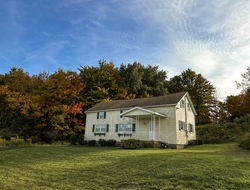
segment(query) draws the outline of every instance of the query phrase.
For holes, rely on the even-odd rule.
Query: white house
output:
[[[162,142],[175,147],[176,148],[181,148],[187,145],[188,141],[196,139],[195,124],[195,118],[196,112],[195,110],[188,92],[183,92],[163,96],[146,98],[123,100],[107,101],[98,104],[86,111],[86,117],[85,140],[95,140],[104,139],[108,140],[113,139],[119,142],[123,139],[130,139],[128,138],[139,139],[145,141]]]

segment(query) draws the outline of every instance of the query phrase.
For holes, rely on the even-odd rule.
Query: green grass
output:
[[[25,147],[13,149],[0,150],[0,189],[8,190],[37,189],[98,189],[143,189],[147,190],[168,189],[179,189],[183,190],[188,189],[250,189],[250,152],[238,148],[236,144],[231,143],[227,144],[194,146],[183,150],[167,149],[152,149],[130,150],[115,148],[91,147],[63,146],[48,146],[50,145]]]

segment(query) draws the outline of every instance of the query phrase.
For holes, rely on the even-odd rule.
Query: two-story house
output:
[[[138,139],[145,141],[151,141],[162,142],[177,148],[181,148],[187,145],[188,141],[196,139],[195,124],[195,118],[196,112],[195,110],[188,92],[183,92],[156,97],[123,100],[107,101],[98,104],[86,111],[86,118],[85,141],[104,139],[108,140],[113,139],[119,142],[123,139],[127,139],[131,138]]]

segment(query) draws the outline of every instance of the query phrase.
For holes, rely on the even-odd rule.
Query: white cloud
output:
[[[48,68],[68,67],[70,61],[75,68],[80,64],[88,64],[92,65],[102,58],[113,61],[117,64],[138,61],[145,64],[160,65],[160,69],[167,69],[169,77],[179,74],[188,68],[192,69],[197,73],[201,73],[218,88],[220,96],[225,96],[238,93],[235,82],[241,80],[241,74],[245,72],[250,60],[250,0],[244,0],[233,1],[229,0],[210,1],[202,0],[156,0],[98,1],[82,0],[63,0],[58,3],[52,2],[52,7],[41,6],[38,2],[31,5],[16,2],[12,8],[12,3],[6,3],[9,13],[1,30],[8,34],[7,28],[11,28],[11,35],[7,38],[2,38],[6,45],[9,41],[23,44],[22,54],[27,53],[24,63],[28,63],[29,67]],[[55,26],[47,28],[39,23],[44,17],[48,17]],[[33,26],[40,28],[33,32],[25,20],[29,20],[30,14],[32,20],[38,20]],[[29,38],[20,40],[24,34],[28,37],[31,33],[43,38]],[[2,59],[7,63],[11,56],[2,53]],[[71,58],[65,56],[70,50],[72,53]],[[38,9],[39,17],[36,17],[36,9],[32,13],[33,8]],[[62,23],[66,25],[55,28]],[[38,35],[41,28],[42,35]],[[34,65],[38,63],[44,66]],[[18,54],[13,51],[13,55]]]
[[[203,75],[215,85],[222,97],[232,94],[236,94],[240,92],[236,89],[235,80],[240,80],[241,74],[245,72],[250,60],[250,56],[249,52],[250,46],[250,2],[246,0],[236,1],[232,2],[227,0],[221,1],[177,1],[158,1],[154,4],[147,1],[140,1],[141,5],[133,9],[139,11],[138,18],[145,22],[150,23],[150,27],[161,27],[165,32],[165,36],[160,36],[163,42],[160,47],[159,52],[161,59],[160,63],[163,68],[169,70],[169,74],[174,73],[174,75],[179,74],[185,69],[190,68]]]

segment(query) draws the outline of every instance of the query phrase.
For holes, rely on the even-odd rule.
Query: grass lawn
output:
[[[145,189],[149,190],[166,189],[179,189],[183,190],[188,189],[250,189],[250,152],[242,150],[233,143],[227,144],[194,146],[183,150],[167,149],[152,149],[128,150],[117,148],[88,147],[48,145],[24,147],[13,149],[0,150],[0,189],[8,190],[37,189],[71,189]]]

